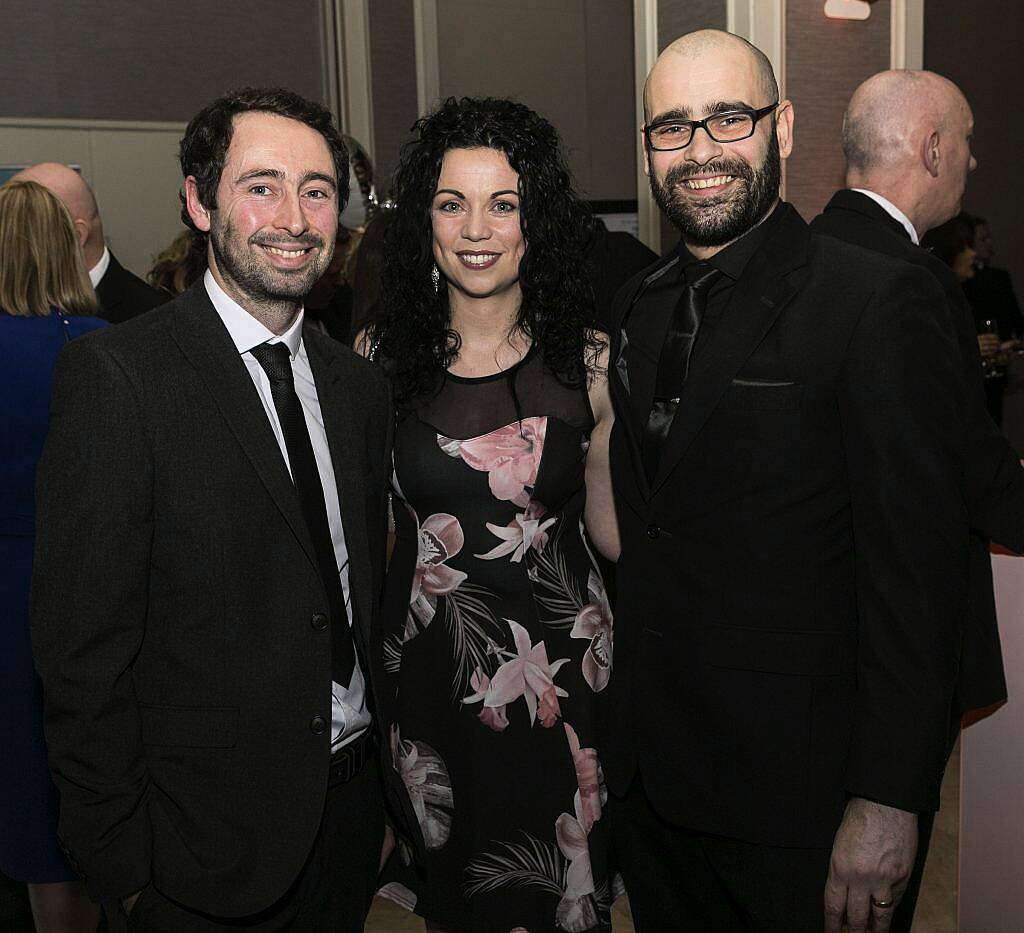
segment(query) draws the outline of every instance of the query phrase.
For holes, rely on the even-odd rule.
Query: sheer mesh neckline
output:
[[[535,340],[531,344],[524,355],[515,363],[511,366],[492,374],[475,377],[460,376],[448,370],[445,371],[445,377],[461,383],[471,384],[476,383],[482,383],[499,379],[506,377],[515,372],[525,364],[533,355],[537,345]]]

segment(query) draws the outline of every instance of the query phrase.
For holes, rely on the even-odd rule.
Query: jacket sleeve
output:
[[[152,460],[138,401],[126,374],[94,337],[70,344],[58,360],[51,404],[51,426],[37,475],[37,529],[32,598],[32,633],[35,662],[44,687],[45,729],[51,768],[61,798],[60,841],[94,901],[128,896],[146,885],[150,878],[151,832],[146,803],[148,781],[131,666],[143,640],[146,620],[148,569],[152,529]]]
[[[857,612],[856,705],[846,781],[847,793],[911,811],[936,810],[946,758],[950,713],[966,607],[969,527],[963,493],[966,410],[958,347],[934,309],[942,292],[926,272],[908,266],[881,279],[852,336],[840,378],[839,403],[854,533]]]

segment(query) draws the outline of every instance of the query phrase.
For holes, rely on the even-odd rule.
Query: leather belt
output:
[[[372,757],[376,745],[372,729],[368,728],[356,739],[332,755],[330,762],[328,786],[334,787],[348,782],[357,776],[368,760]]]

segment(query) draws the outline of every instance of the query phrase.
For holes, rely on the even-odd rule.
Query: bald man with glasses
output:
[[[710,29],[682,37],[664,51],[647,80],[643,134],[645,166],[656,202],[682,234],[679,247],[626,285],[615,302],[609,383],[617,414],[610,455],[623,548],[618,567],[614,672],[605,696],[604,770],[610,793],[606,814],[639,930],[810,933],[888,929],[914,860],[917,814],[937,808],[966,593],[968,530],[961,485],[965,448],[962,376],[954,340],[932,310],[943,293],[927,272],[811,232],[793,208],[779,199],[781,163],[793,147],[794,105],[781,97],[765,55],[740,38]]]

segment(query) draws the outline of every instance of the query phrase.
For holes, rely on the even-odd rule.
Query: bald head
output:
[[[883,196],[901,209],[911,220],[920,235],[954,216],[960,209],[968,174],[976,166],[970,148],[974,120],[967,99],[953,82],[933,72],[890,70],[874,75],[859,86],[853,94],[844,119],[842,142],[847,161],[847,187],[868,189]]]
[[[85,257],[87,266],[91,268],[102,256],[104,245],[103,230],[96,200],[91,190],[79,173],[63,164],[51,162],[43,162],[22,170],[11,180],[27,180],[36,182],[51,191],[65,204],[74,222]]]
[[[706,29],[687,34],[674,40],[659,56],[646,81],[644,91],[645,118],[649,121],[657,115],[651,111],[652,103],[649,92],[652,86],[680,67],[687,67],[695,60],[710,56],[742,60],[753,74],[760,92],[764,99],[761,103],[768,104],[779,100],[779,89],[771,63],[763,52],[743,38],[721,30]]]
[[[946,132],[970,118],[970,108],[964,96],[954,83],[934,72],[891,70],[878,73],[861,84],[851,98],[844,119],[842,143],[849,170],[864,173],[890,166],[900,166],[916,158],[920,137],[933,128]]]

